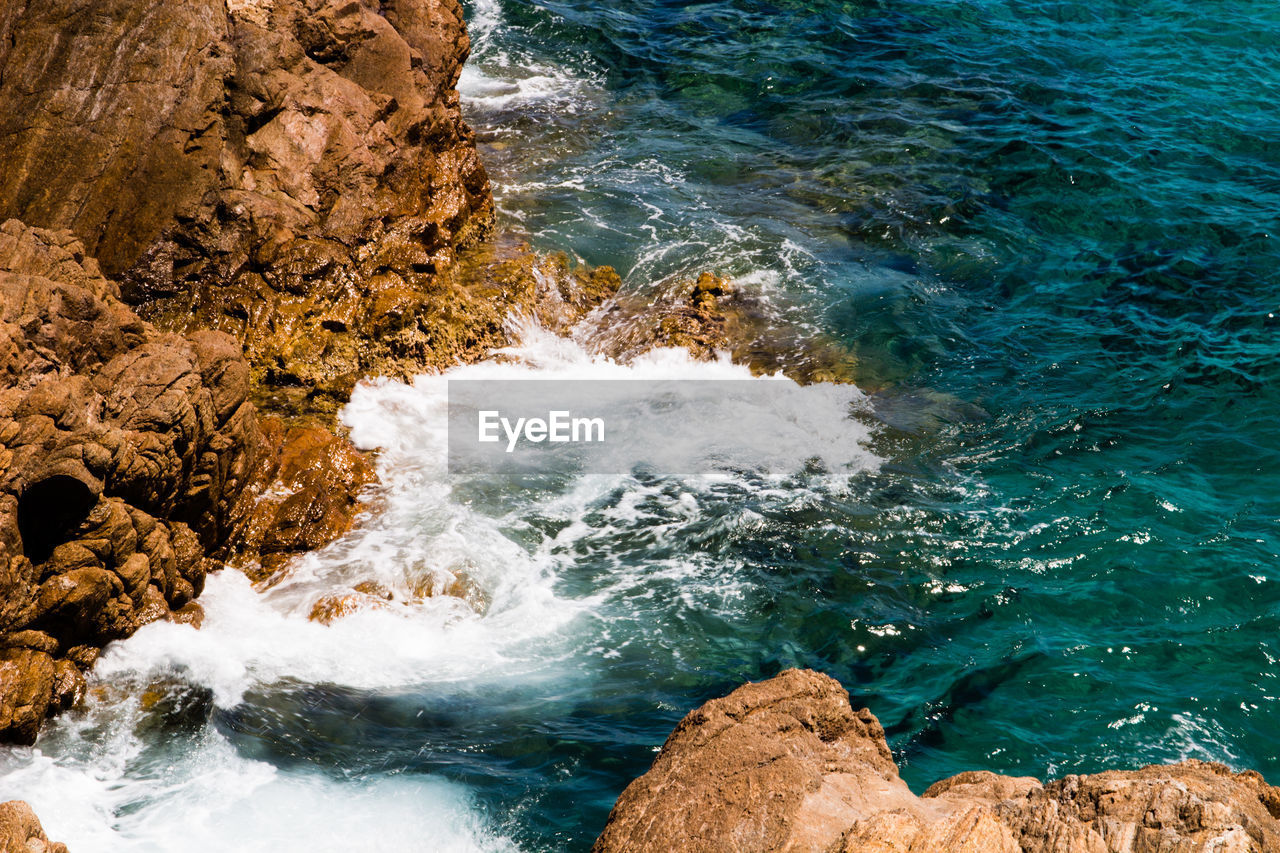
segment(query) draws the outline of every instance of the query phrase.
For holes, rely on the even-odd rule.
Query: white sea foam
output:
[[[465,65],[458,87],[465,103],[470,109],[495,111],[536,104],[553,107],[559,112],[573,114],[587,107],[594,87],[591,80],[532,62],[520,64],[503,57],[499,60],[507,63],[501,71],[491,66],[487,72],[481,65]]]
[[[602,90],[596,74],[585,68],[576,69],[565,63],[548,63],[507,45],[513,41],[505,31],[510,29],[497,0],[476,0],[471,6],[468,23],[472,46],[471,55],[462,72],[457,88],[470,112],[491,112],[538,105],[554,108],[559,113],[574,114],[598,101]]]
[[[278,768],[245,755],[211,726],[161,760],[143,754],[163,747],[136,731],[149,713],[138,696],[148,683],[176,680],[209,689],[218,708],[233,709],[250,691],[284,683],[327,684],[360,691],[411,690],[428,697],[495,683],[539,694],[582,682],[636,641],[649,644],[653,609],[732,613],[753,592],[737,566],[668,547],[688,524],[703,522],[707,535],[752,536],[762,518],[746,507],[709,520],[702,516],[716,489],[732,483],[792,501],[804,494],[742,472],[742,465],[800,466],[815,452],[858,469],[878,461],[863,446],[867,429],[847,416],[852,389],[811,388],[805,411],[819,420],[801,423],[781,410],[731,472],[673,482],[639,482],[625,475],[585,475],[556,491],[490,506],[460,497],[468,485],[449,476],[447,458],[448,379],[712,379],[766,382],[801,393],[789,379],[757,379],[729,361],[696,362],[683,350],[658,349],[624,366],[589,352],[578,343],[526,323],[512,328],[522,342],[484,362],[406,383],[375,379],[360,384],[342,415],[358,445],[377,450],[381,484],[366,522],[342,540],[299,561],[285,581],[259,592],[232,569],[211,577],[201,600],[207,614],[202,629],[159,622],[110,647],[95,670],[98,693],[85,712],[56,720],[36,751],[11,750],[0,764],[0,795],[31,800],[53,836],[83,850],[357,850],[368,840],[416,849],[427,836],[438,850],[504,850],[512,845],[485,823],[462,787],[430,778],[390,777],[339,782],[318,773]],[[393,601],[324,626],[307,618],[316,599],[373,579],[392,590]],[[594,584],[565,591],[559,582],[585,546],[613,568]],[[610,541],[630,530],[666,554],[642,561],[607,554]],[[706,430],[742,417],[730,401],[703,400]],[[464,575],[488,606],[447,595],[424,595]],[[555,534],[530,536],[526,518],[561,519]]]
[[[464,787],[434,778],[391,776],[360,782],[340,781],[314,773],[280,770],[268,764],[242,757],[225,739],[210,730],[199,744],[187,746],[169,762],[138,771],[123,759],[138,751],[138,744],[111,741],[109,750],[79,762],[43,754],[39,749],[14,751],[0,765],[0,799],[23,798],[34,807],[49,835],[75,851],[221,853],[225,851],[346,851],[371,849],[428,849],[451,853],[498,853],[516,848],[482,824]]]

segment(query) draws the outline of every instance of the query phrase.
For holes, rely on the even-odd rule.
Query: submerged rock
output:
[[[15,800],[0,804],[0,853],[68,853],[66,845],[49,841],[37,817],[26,802]]]
[[[348,593],[333,593],[323,596],[315,602],[308,616],[309,620],[326,625],[360,612],[388,607],[389,597],[360,590],[354,590]]]
[[[485,614],[491,601],[488,594],[470,575],[459,569],[412,573],[407,590],[398,595],[391,589],[378,581],[367,580],[356,583],[350,589],[326,594],[317,599],[310,610],[308,618],[312,621],[327,625],[357,613],[373,610],[390,610],[393,606],[402,608],[419,606],[430,600],[445,597],[455,604],[468,607],[477,614]]]
[[[857,383],[866,391],[873,387],[859,371],[857,360],[845,344],[796,324],[783,309],[711,272],[704,272],[695,280],[679,280],[652,300],[624,296],[610,303],[608,321],[594,334],[593,347],[624,363],[656,347],[676,347],[688,350],[697,360],[710,360],[723,356],[750,368],[755,375],[781,373],[801,383],[820,382]]]
[[[917,797],[900,778],[879,723],[866,708],[855,712],[837,681],[812,671],[789,670],[768,681],[746,685],[689,713],[668,739],[651,769],[623,791],[593,849],[596,853],[704,851],[814,851],[818,853],[1271,853],[1280,849],[1280,792],[1255,772],[1234,773],[1224,766],[1195,761],[1062,779],[1049,783],[982,772],[964,773],[936,784]]]
[[[431,599],[446,596],[458,599],[478,614],[486,614],[491,603],[490,595],[473,575],[468,566],[456,565],[448,567],[429,568],[420,564],[412,568],[409,573],[409,603],[421,603]]]

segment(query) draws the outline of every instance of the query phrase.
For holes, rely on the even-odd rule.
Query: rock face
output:
[[[354,493],[370,479],[368,463],[332,434],[288,436],[276,425],[261,426],[249,396],[249,370],[237,344],[225,334],[203,330],[185,336],[159,332],[120,301],[116,284],[105,278],[72,234],[32,229],[12,220],[0,227],[0,558],[0,741],[32,742],[45,715],[75,704],[84,690],[84,674],[106,642],[128,636],[141,625],[163,617],[198,623],[196,598],[208,573],[249,537],[253,519],[269,516],[274,530],[252,544],[267,554],[318,546],[344,531],[355,511]]]
[[[0,804],[0,853],[68,853],[65,844],[49,842],[38,819],[28,804],[22,801],[10,801]]]
[[[371,462],[349,442],[320,427],[289,426],[276,417],[260,420],[266,460],[259,476],[242,500],[230,538],[233,548],[227,559],[257,582],[276,576],[292,557],[332,542],[349,530],[359,510],[359,491],[377,480]]]
[[[373,472],[369,461],[312,416],[332,413],[365,374],[401,375],[479,357],[507,341],[505,322],[515,312],[562,324],[578,319],[619,285],[611,270],[586,271],[509,246],[483,244],[457,258],[491,229],[493,202],[454,88],[469,46],[458,0],[55,0],[41,3],[0,3],[0,222],[0,300],[0,741],[30,742],[46,714],[76,703],[100,646],[160,617],[199,625],[198,596],[206,573],[227,560],[266,581],[295,554],[324,545],[349,529]],[[296,418],[259,420],[253,401]]]
[[[321,399],[341,400],[355,381],[391,359],[456,361],[501,333],[501,316],[467,310],[468,292],[438,275],[462,248],[489,230],[493,213],[488,182],[461,114],[455,86],[469,45],[458,0],[196,0],[178,4],[144,0],[56,0],[6,3],[0,15],[0,217],[74,232],[144,317],[171,331],[222,330],[245,346],[255,382]]]
[[[30,743],[47,711],[74,702],[83,688],[82,669],[92,663],[100,646],[189,603],[200,591],[212,562],[207,556],[225,539],[235,500],[256,471],[262,439],[248,394],[247,369],[234,343],[224,335],[206,331],[185,337],[157,332],[118,300],[115,285],[103,277],[72,235],[28,228],[12,220],[0,228],[0,478],[0,681],[0,738]]]
[[[1048,783],[984,772],[965,773],[938,783],[917,798],[900,779],[879,724],[868,710],[853,711],[847,694],[832,678],[809,671],[790,670],[769,681],[746,685],[689,713],[668,739],[651,769],[624,790],[593,849],[596,853],[704,851],[818,851],[822,853],[1266,853],[1280,852],[1280,792],[1251,771],[1237,774],[1221,765],[1190,761],[1175,765],[1067,778]]]

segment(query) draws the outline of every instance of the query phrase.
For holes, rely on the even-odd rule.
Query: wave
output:
[[[531,324],[516,325],[521,342],[480,363],[406,383],[381,379],[362,382],[341,415],[357,445],[377,451],[381,481],[364,524],[342,540],[297,562],[283,580],[260,592],[230,569],[211,577],[201,600],[207,615],[201,628],[157,622],[109,648],[95,670],[88,709],[56,720],[35,751],[11,753],[0,775],[0,792],[29,799],[45,819],[50,834],[82,849],[137,851],[160,849],[347,849],[375,833],[381,843],[433,837],[441,850],[504,850],[514,844],[486,820],[465,786],[427,775],[358,774],[347,780],[256,756],[236,734],[235,720],[249,709],[285,718],[279,726],[307,725],[282,697],[310,684],[372,696],[412,693],[427,707],[449,704],[460,691],[515,690],[524,698],[591,690],[592,681],[630,646],[681,652],[679,637],[652,619],[653,590],[662,587],[666,617],[678,623],[681,611],[732,614],[747,607],[753,582],[737,566],[693,553],[682,545],[695,527],[707,535],[751,535],[760,513],[723,497],[725,488],[751,492],[756,500],[796,501],[805,490],[840,489],[839,478],[803,473],[808,455],[802,440],[790,448],[776,436],[800,429],[792,412],[778,411],[762,433],[771,439],[713,476],[647,477],[626,473],[559,478],[556,488],[484,494],[485,483],[450,474],[447,462],[448,382],[452,379],[626,379],[711,379],[768,382],[806,398],[806,413],[816,413],[830,463],[865,471],[879,462],[864,446],[870,429],[849,416],[849,402],[862,396],[853,386],[800,388],[788,379],[758,378],[726,359],[698,363],[684,350],[660,349],[621,365]],[[371,607],[326,625],[308,618],[317,601],[371,582],[388,593]],[[733,401],[701,400],[707,424],[739,420]],[[188,737],[172,737],[176,708],[188,701],[196,709]],[[578,576],[586,552],[597,554],[604,569],[588,584]],[[660,445],[666,436],[649,434],[636,447]]]

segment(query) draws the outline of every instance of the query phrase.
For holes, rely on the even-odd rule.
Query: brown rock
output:
[[[393,592],[384,585],[377,581],[372,580],[368,580],[357,583],[352,588],[357,592],[387,601],[393,600],[394,596]]]
[[[66,659],[75,664],[83,670],[89,670],[97,660],[100,655],[100,649],[94,646],[88,645],[80,645],[69,649],[66,654]]]
[[[362,490],[377,479],[370,461],[345,439],[320,428],[300,426],[288,427],[280,419],[268,418],[261,423],[271,467],[263,468],[248,500],[244,500],[232,539],[234,545],[233,564],[242,567],[253,580],[262,581],[274,576],[292,557],[325,544],[348,532],[362,508],[358,498]]]
[[[169,618],[173,623],[189,625],[197,630],[202,627],[205,615],[203,607],[197,601],[191,601],[169,614]]]
[[[127,633],[131,625],[129,618],[133,609],[132,602],[124,596],[124,587],[119,578],[103,568],[81,568],[55,575],[40,587],[37,600],[36,623],[69,642],[84,639],[104,643]]]
[[[57,654],[60,644],[56,639],[44,632],[32,630],[25,630],[12,633],[0,639],[0,645],[11,648],[24,648],[53,655]]]
[[[45,652],[22,648],[0,649],[0,731],[12,742],[26,744],[33,743],[53,697],[55,670],[53,658]]]
[[[135,552],[114,568],[116,573],[120,577],[125,589],[135,604],[140,601],[144,590],[151,577],[150,561],[146,554]]]
[[[246,347],[255,378],[274,388],[300,388],[322,400],[345,394],[378,358],[409,357],[445,307],[435,276],[491,227],[493,211],[488,181],[461,113],[456,83],[469,48],[459,0],[270,0],[198,0],[180,4],[111,0],[93,4],[55,0],[39,4],[12,4],[0,13],[0,159],[0,218],[16,217],[36,226],[71,229],[149,319],[175,331],[221,330]],[[487,317],[461,311],[452,316],[460,337],[424,341],[444,359],[461,356],[443,350],[486,335]],[[220,398],[214,407],[223,414],[233,407]],[[384,331],[386,311],[399,317]]]
[[[83,672],[102,644],[161,618],[191,619],[207,573],[234,555],[270,576],[298,553],[324,545],[350,528],[373,470],[348,442],[312,425],[260,424],[253,398],[291,414],[332,413],[360,377],[373,373],[402,376],[480,356],[507,342],[507,316],[524,311],[554,325],[575,321],[617,288],[617,275],[503,246],[477,246],[461,264],[458,256],[491,229],[493,201],[460,109],[456,83],[469,47],[458,0],[200,0],[172,5],[145,0],[0,4],[0,220],[0,282],[0,638],[37,630]],[[30,724],[77,692],[66,666],[56,694],[42,674],[57,653],[25,644],[5,652],[26,662],[8,673],[26,692],[6,695],[0,740],[33,737]]]
[[[878,722],[868,711],[853,712],[839,683],[820,674],[791,670],[770,681],[745,686],[690,713],[669,737],[650,771],[625,789],[595,847],[597,851],[700,850],[824,850],[848,828],[851,809],[873,812],[892,807],[910,792],[899,778]]]
[[[51,711],[64,711],[75,706],[83,699],[86,689],[86,680],[84,675],[74,663],[65,659],[57,661],[55,665],[51,707]]]
[[[140,626],[165,619],[171,613],[164,595],[156,585],[148,585],[144,590],[141,602],[137,609],[137,619]]]
[[[1170,766],[1069,777],[1042,786],[1037,780],[974,771],[941,781],[917,798],[899,778],[879,725],[868,710],[852,711],[845,691],[831,678],[809,671],[790,670],[769,681],[745,686],[690,713],[668,739],[651,769],[624,790],[593,849],[599,853],[619,851],[814,851],[818,853],[1271,853],[1280,850],[1280,793],[1254,772],[1234,773],[1222,765],[1190,761]]]
[[[746,292],[720,276],[705,271],[694,281],[677,281],[654,300],[633,295],[616,300],[610,307],[610,321],[596,332],[591,345],[620,361],[626,362],[656,347],[686,348],[696,359],[710,360],[723,355],[750,368],[756,375],[781,373],[801,383],[819,382],[856,383],[866,391],[877,385],[874,377],[859,369],[858,360],[845,344],[825,336],[816,336],[805,325],[796,323],[785,307]]]
[[[331,594],[322,597],[314,604],[308,618],[312,621],[327,625],[361,611],[387,607],[386,599],[379,596],[354,591],[346,594]]]
[[[71,234],[38,230],[12,221],[0,226],[0,373],[8,378],[0,393],[0,647],[7,647],[0,738],[30,742],[46,712],[74,705],[83,689],[83,675],[104,643],[127,636],[143,624],[167,617],[197,625],[202,612],[192,604],[217,556],[233,548],[261,489],[280,497],[251,546],[268,554],[291,554],[326,543],[347,529],[356,507],[356,493],[372,477],[369,465],[349,444],[316,427],[288,435],[271,425],[265,437],[249,397],[249,369],[234,340],[218,332],[197,332],[187,337],[157,332],[120,302],[115,284],[104,278]]]
[[[49,841],[38,819],[28,804],[22,801],[10,801],[0,804],[0,853],[67,853],[67,847],[63,844]]]
[[[477,613],[484,614],[488,609],[491,602],[488,593],[464,568],[456,566],[444,571],[440,571],[421,564],[413,567],[409,575],[410,580],[409,589],[412,600],[418,602],[439,596],[452,596],[463,601]]]

